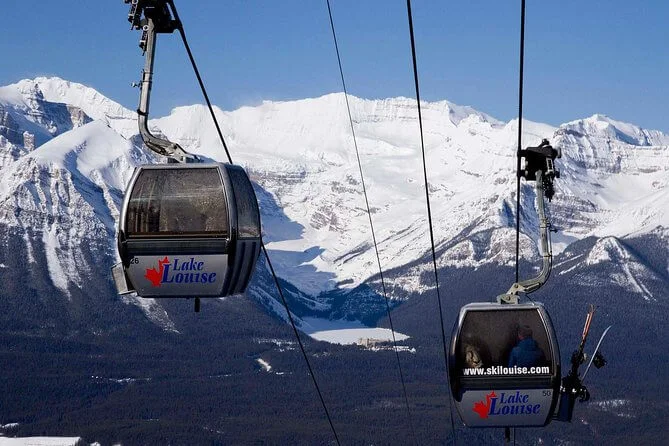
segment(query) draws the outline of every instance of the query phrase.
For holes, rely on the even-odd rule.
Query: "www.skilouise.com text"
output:
[[[465,376],[480,376],[503,375],[521,375],[544,374],[550,374],[550,367],[546,366],[540,367],[525,367],[513,366],[511,367],[497,366],[482,368],[464,368],[463,372]]]

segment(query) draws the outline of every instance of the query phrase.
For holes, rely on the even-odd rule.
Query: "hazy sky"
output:
[[[525,91],[524,117],[554,125],[598,113],[669,133],[669,1],[600,0],[551,2],[527,0]],[[318,96],[341,89],[325,0],[188,0],[175,0],[212,101],[226,111],[265,100],[284,100]],[[129,85],[140,78],[143,59],[137,45],[140,32],[131,32],[126,20],[128,7],[120,0],[70,1],[33,1],[11,0],[3,2],[0,47],[0,86],[41,75],[55,75],[92,86],[127,107],[135,109],[139,93]],[[517,116],[519,24],[520,0],[412,1],[422,98],[431,101],[445,99],[483,111],[505,121]],[[415,97],[412,72],[405,0],[331,0],[349,94],[366,98]],[[151,111],[154,116],[166,115],[175,106],[204,102],[177,34],[159,36]]]

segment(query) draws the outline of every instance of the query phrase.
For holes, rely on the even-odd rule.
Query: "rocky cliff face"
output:
[[[22,251],[30,266],[39,263],[45,280],[66,297],[76,289],[83,294],[91,280],[107,280],[107,268],[116,258],[113,236],[125,185],[135,165],[156,160],[140,148],[133,113],[86,86],[54,78],[39,78],[0,88],[0,226],[26,247]],[[355,316],[364,316],[365,299],[378,299],[378,273],[343,94],[332,94],[320,98],[247,107],[231,112],[216,110],[235,161],[245,166],[256,184],[262,214],[264,237],[280,276],[292,286],[292,298],[304,314],[347,316],[346,295],[358,295]],[[556,253],[591,235],[612,241],[652,233],[663,239],[669,222],[669,197],[666,171],[669,167],[669,136],[597,115],[557,127],[525,122],[524,144],[537,144],[545,137],[564,152],[557,166],[563,171],[551,209],[553,223],[561,230],[555,239]],[[513,265],[515,247],[515,154],[516,122],[504,123],[476,110],[442,101],[423,105],[430,196],[433,209],[440,268],[477,268],[487,265]],[[431,289],[433,285],[422,279],[430,264],[423,259],[429,248],[416,109],[412,100],[404,98],[371,101],[351,97],[352,112],[383,268],[403,273],[390,274],[392,298],[399,300]],[[224,161],[222,149],[204,106],[177,107],[170,116],[151,121],[151,127],[194,153]],[[523,185],[521,254],[526,261],[537,261],[533,186]],[[609,261],[631,265],[615,277],[644,294],[644,273],[635,286],[632,257],[620,254]],[[278,314],[280,309],[256,283],[251,293]],[[149,314],[162,312],[159,304],[136,301]],[[268,274],[261,265],[259,275]]]

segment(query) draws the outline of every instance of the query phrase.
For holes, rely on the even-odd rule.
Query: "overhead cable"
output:
[[[520,199],[521,185],[521,164],[522,136],[523,97],[524,60],[525,24],[525,0],[521,0],[520,46],[519,67],[518,112],[519,110],[517,142],[516,191],[516,225],[515,278],[515,282],[519,283],[519,264],[520,242],[520,223],[521,203]]]
[[[521,0],[520,29],[519,72],[518,105],[518,125],[517,144],[516,185],[516,223],[515,258],[515,283],[519,283],[520,238],[520,225],[521,203],[520,197],[521,189],[521,164],[522,136],[523,97],[524,71],[524,54],[525,32],[525,0]],[[514,445],[516,444],[515,427],[513,430],[513,437]],[[527,297],[532,301],[531,297]]]
[[[304,346],[300,337],[283,291],[268,254],[265,244],[261,240],[261,248],[265,256],[279,294],[295,336],[298,342],[303,357],[307,365],[309,373],[311,377],[327,419],[337,444],[340,445],[340,441],[333,423],[329,412]],[[229,151],[213,109],[195,61],[187,41],[183,26],[178,16],[173,0],[168,0],[178,26],[179,30],[193,68],[208,106],[210,112],[227,157],[230,164],[233,164],[232,158]]]
[[[404,376],[402,370],[401,364],[392,317],[378,248],[365,182],[359,151],[357,143],[348,96],[335,29],[330,1],[326,0],[334,44],[336,52],[339,69],[352,136],[360,175],[363,193],[377,262],[387,314],[392,335],[393,344],[407,412],[408,421],[413,439],[415,444],[418,444],[409,403]]]
[[[444,326],[443,313],[439,285],[438,270],[437,265],[433,226],[429,192],[429,187],[426,164],[425,150],[421,109],[419,87],[419,79],[418,75],[413,22],[411,8],[411,1],[407,0],[407,9],[412,56],[414,81],[415,85],[417,107],[420,133],[421,149],[425,189],[425,193],[427,209],[432,259],[440,320],[440,325],[446,374],[447,378],[449,373],[448,351]],[[449,392],[449,409],[451,428],[455,443],[456,435],[450,391]]]
[[[229,163],[233,164],[231,156],[220,127],[202,79],[188,43],[182,23],[179,18],[173,0],[168,0],[177,23],[179,32],[183,42],[193,69],[207,105],[222,144]]]

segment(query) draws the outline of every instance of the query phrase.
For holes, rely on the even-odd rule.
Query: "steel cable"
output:
[[[414,81],[415,85],[417,107],[420,133],[421,148],[425,189],[425,193],[427,209],[432,259],[438,304],[444,359],[446,370],[446,375],[448,380],[449,369],[448,352],[444,325],[442,305],[439,286],[438,271],[436,257],[434,235],[429,193],[429,187],[426,164],[422,117],[420,101],[419,84],[413,22],[411,8],[411,1],[407,0],[407,9],[412,56]],[[450,385],[449,388],[449,409],[451,428],[454,439],[454,443],[456,443],[456,434],[453,413],[452,403],[450,395]]]
[[[520,46],[519,63],[519,78],[518,101],[518,124],[517,147],[516,194],[516,241],[515,264],[515,283],[519,282],[520,239],[520,223],[521,203],[520,199],[521,187],[521,159],[520,155],[522,148],[522,127],[523,105],[523,90],[524,68],[524,54],[525,32],[525,0],[521,0]],[[515,446],[515,427],[512,432]]]
[[[375,251],[385,304],[390,326],[395,354],[401,382],[410,428],[415,444],[418,444],[411,413],[405,381],[398,350],[393,321],[382,268],[378,248],[366,187],[359,151],[356,138],[348,96],[341,60],[334,24],[330,1],[326,0],[332,34],[336,52],[339,69],[352,136],[359,170],[364,198]]]
[[[337,445],[341,444],[323,396],[317,381],[304,346],[300,337],[283,291],[268,254],[265,244],[261,240],[261,248],[265,256],[279,294],[295,336],[297,340],[303,357],[306,363],[315,388],[329,424],[336,441]],[[189,46],[187,40],[183,26],[180,20],[175,6],[173,0],[168,0],[178,26],[179,31],[194,71],[210,112],[227,157],[230,164],[234,164],[213,109],[195,61]]]
[[[516,249],[515,256],[516,260],[515,265],[515,283],[519,282],[519,262],[520,240],[520,219],[521,205],[520,201],[521,183],[521,159],[520,155],[522,148],[522,126],[523,104],[523,89],[524,67],[524,52],[525,30],[525,0],[521,0],[520,46],[519,69],[518,111],[519,109],[517,143],[516,198]]]

